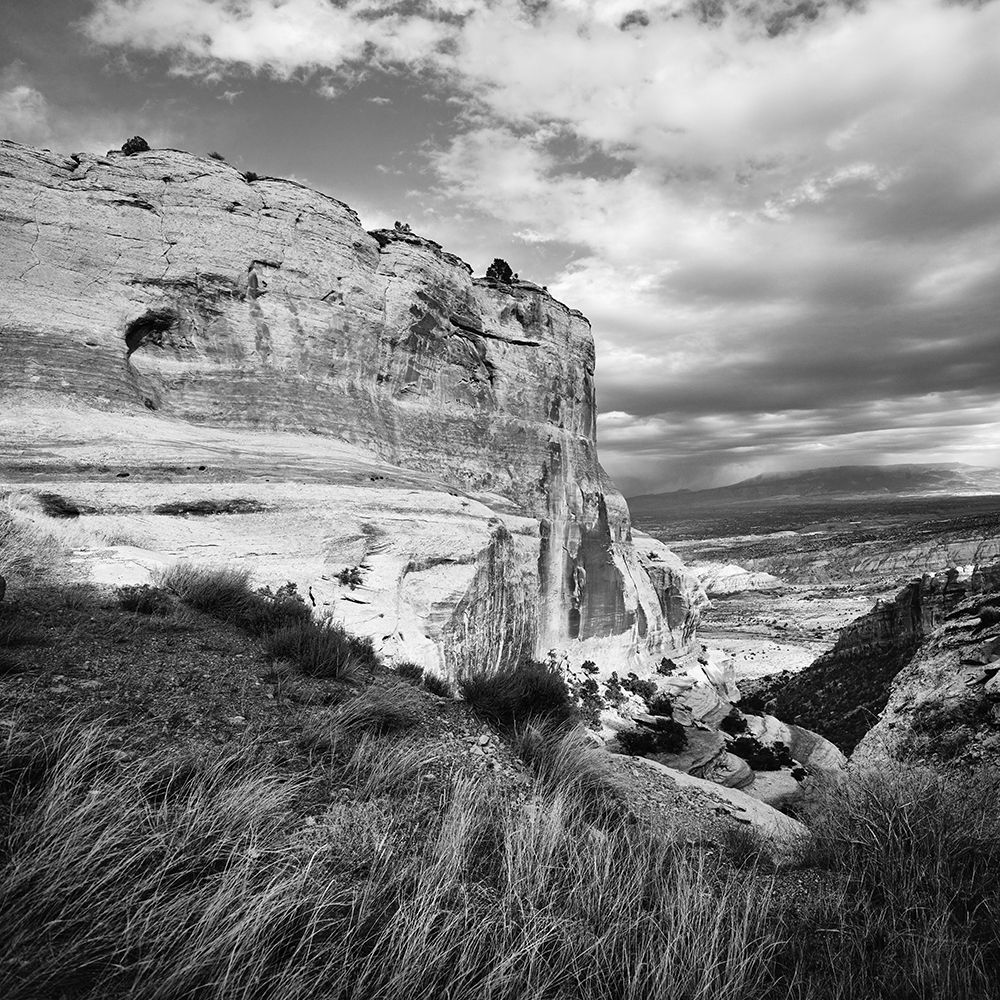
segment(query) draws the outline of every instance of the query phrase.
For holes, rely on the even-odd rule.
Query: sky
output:
[[[6,0],[0,44],[0,136],[61,151],[104,151],[139,133],[153,145],[222,153],[239,168],[300,180],[350,203],[370,229],[403,219],[483,272],[496,255],[591,319],[597,348],[598,431],[601,460],[626,494],[719,485],[760,473],[857,463],[936,462],[1000,466],[1000,0],[366,0]]]

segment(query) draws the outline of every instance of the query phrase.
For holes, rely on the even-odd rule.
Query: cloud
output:
[[[614,474],[652,486],[700,481],[841,457],[985,455],[999,416],[988,402],[999,378],[1000,148],[996,141],[996,96],[1000,91],[1000,4],[935,0],[731,0],[718,2],[607,0],[483,0],[343,0],[99,0],[83,29],[104,46],[161,54],[175,73],[212,80],[259,73],[339,94],[365,76],[387,70],[446,97],[454,116],[443,136],[424,149],[432,180],[413,178],[423,203],[459,207],[439,214],[442,242],[468,241],[470,214],[492,233],[500,226],[537,266],[553,293],[591,316],[597,340],[602,453]]]

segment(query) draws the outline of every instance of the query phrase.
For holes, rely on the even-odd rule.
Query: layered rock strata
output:
[[[100,488],[104,505],[158,514],[137,484],[173,480],[208,500],[222,481],[323,482],[357,492],[315,501],[346,504],[365,542],[354,549],[320,544],[305,583],[318,587],[348,559],[377,560],[391,551],[391,568],[367,575],[367,632],[396,635],[398,652],[454,673],[483,658],[506,660],[565,646],[574,658],[645,669],[691,648],[699,587],[663,555],[648,573],[632,544],[627,507],[598,464],[595,432],[594,345],[587,319],[527,281],[508,286],[473,278],[470,267],[429,240],[398,230],[366,232],[348,205],[291,181],[249,178],[225,163],[170,149],[125,155],[60,154],[0,143],[0,389],[4,396],[4,478],[11,482],[71,481],[81,497]],[[427,494],[454,494],[483,512],[472,536],[440,523],[437,551],[430,555],[385,521],[383,496],[364,517],[365,495],[385,481]],[[435,601],[407,594],[407,579],[434,569],[450,577]],[[270,536],[271,555],[251,555],[264,579],[269,561],[284,566],[280,539]],[[287,491],[269,502],[278,513],[296,499]],[[386,628],[386,615],[408,622],[406,630]],[[195,427],[215,462],[197,450]],[[259,459],[241,444],[253,433]],[[250,539],[255,525],[246,519],[239,530]],[[216,522],[220,540],[233,526]],[[435,495],[424,506],[443,507]]]

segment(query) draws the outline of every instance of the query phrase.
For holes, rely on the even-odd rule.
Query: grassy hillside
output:
[[[991,997],[1000,989],[1000,845],[995,774],[944,779],[923,771],[860,775],[817,796],[806,818],[812,832],[794,863],[776,870],[766,844],[671,789],[639,785],[627,757],[610,758],[567,719],[490,727],[459,699],[427,690],[418,669],[389,670],[334,626],[305,624],[290,595],[256,593],[233,576],[168,575],[160,588],[114,594],[59,582],[66,541],[10,513],[0,520],[0,570],[9,580],[0,611],[0,941],[0,994],[8,1000],[391,998],[714,998]]]

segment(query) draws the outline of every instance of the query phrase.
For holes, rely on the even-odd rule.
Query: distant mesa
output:
[[[908,464],[839,466],[760,475],[726,486],[702,490],[685,489],[637,496],[628,499],[632,512],[651,512],[680,503],[691,504],[718,505],[756,500],[785,500],[879,496],[915,497],[941,495],[1000,494],[1000,469],[951,463],[947,464]]]

